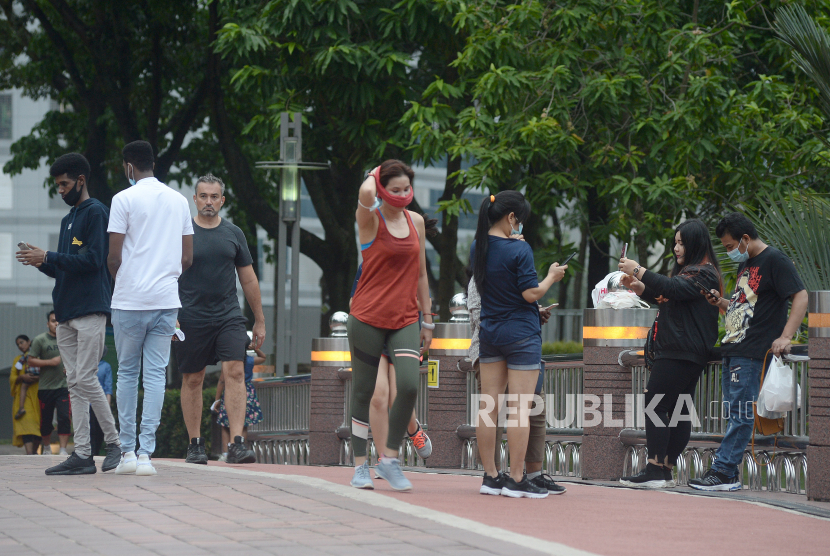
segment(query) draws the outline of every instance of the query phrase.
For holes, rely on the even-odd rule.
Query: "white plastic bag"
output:
[[[772,419],[778,419],[784,417],[784,412],[778,412],[768,411],[766,408],[766,403],[765,394],[762,388],[759,394],[756,404],[755,408],[757,415],[763,418]]]
[[[608,294],[608,282],[610,277],[614,275],[611,273],[598,282],[595,287],[592,291],[592,298],[593,304],[595,308],[601,308],[599,304],[602,299]]]
[[[797,400],[793,400],[793,386],[795,379],[795,374],[791,367],[785,364],[779,356],[774,356],[759,394],[759,400],[763,394],[763,400],[765,409],[770,412],[785,412],[793,410],[795,404],[800,405],[800,385],[798,385]]]
[[[634,292],[628,291],[621,292],[619,291],[614,291],[606,294],[599,303],[597,308],[611,308],[615,309],[630,308],[649,308],[649,305],[638,297]]]

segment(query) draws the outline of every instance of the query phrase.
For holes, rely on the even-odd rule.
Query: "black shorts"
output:
[[[222,361],[244,361],[247,349],[250,342],[247,333],[247,320],[243,317],[233,317],[218,323],[196,324],[192,323],[180,322],[180,327],[185,335],[185,342],[173,342],[178,368],[181,373],[188,374],[201,371],[208,365],[212,365]]]
[[[58,435],[67,435],[71,433],[71,409],[68,388],[57,388],[59,389],[41,390],[38,391],[38,397],[40,402],[41,414],[41,422],[40,426],[41,436],[50,436],[54,429],[52,418],[56,408],[57,409],[58,431]]]

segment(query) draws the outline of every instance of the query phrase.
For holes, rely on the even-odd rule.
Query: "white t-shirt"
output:
[[[111,308],[125,310],[151,310],[181,308],[178,292],[178,279],[181,274],[182,236],[193,235],[192,221],[188,203],[184,196],[152,177],[140,180],[133,186],[113,196],[109,219],[108,232],[124,234],[122,262],[117,273]]]

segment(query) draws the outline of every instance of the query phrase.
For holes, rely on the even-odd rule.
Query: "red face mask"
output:
[[[390,193],[381,185],[380,176],[380,167],[377,167],[369,173],[375,178],[377,194],[383,201],[397,208],[404,208],[410,204],[414,197],[414,188],[410,187],[410,192],[405,196],[394,195]]]

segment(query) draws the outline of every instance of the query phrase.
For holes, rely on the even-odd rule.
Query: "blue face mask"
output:
[[[511,224],[511,235],[522,235],[523,225],[522,223],[519,223],[519,227],[518,230],[513,229]]]
[[[738,250],[743,240],[741,238],[737,247],[733,250],[727,252],[727,256],[733,261],[739,263],[745,262],[749,259],[748,246],[747,247],[747,251],[742,253]]]
[[[127,172],[128,182],[129,182],[131,186],[132,186],[136,185],[136,181],[134,178],[134,173],[132,178],[131,176],[130,178],[130,170],[132,169],[132,165],[128,163]]]

